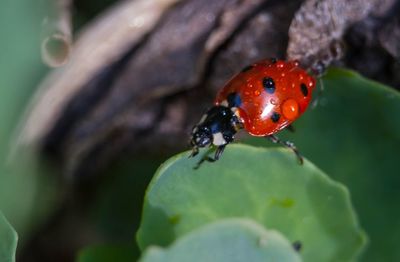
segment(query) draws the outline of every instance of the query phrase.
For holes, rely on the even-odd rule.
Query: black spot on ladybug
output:
[[[303,82],[300,86],[302,94],[306,97],[308,96],[308,91],[307,87]]]
[[[232,93],[231,93],[227,96],[228,106],[231,107],[239,107],[242,103],[241,99],[238,93],[234,92]]]
[[[273,94],[275,91],[275,84],[272,78],[270,77],[264,77],[262,81],[263,86],[267,93]]]
[[[241,70],[242,73],[246,72],[250,70],[254,67],[253,65],[249,65],[245,67]]]
[[[271,120],[275,123],[277,123],[278,122],[280,118],[280,114],[276,112],[273,112],[272,117],[271,115]]]

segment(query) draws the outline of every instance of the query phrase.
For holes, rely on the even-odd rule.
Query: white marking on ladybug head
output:
[[[229,104],[227,100],[223,100],[220,104],[222,106],[228,107],[229,105]]]
[[[227,143],[223,136],[221,132],[218,132],[213,134],[213,144],[217,146],[226,145]]]
[[[240,115],[238,107],[231,107],[231,111],[232,111],[234,115],[240,119]]]
[[[201,138],[200,137],[196,137],[195,142],[197,144],[200,142]]]

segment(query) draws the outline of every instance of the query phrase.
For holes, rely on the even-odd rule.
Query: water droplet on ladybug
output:
[[[270,102],[272,105],[277,105],[278,103],[276,99],[272,98],[271,97]]]
[[[255,90],[254,93],[255,96],[258,96],[262,93],[258,90]]]
[[[299,106],[296,100],[292,99],[288,99],[282,103],[281,110],[284,117],[289,120],[293,120],[297,118],[299,114]]]
[[[279,61],[276,63],[276,67],[279,68],[283,68],[285,64],[283,61]]]

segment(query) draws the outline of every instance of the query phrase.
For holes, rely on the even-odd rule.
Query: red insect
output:
[[[274,134],[287,127],[301,115],[307,108],[311,101],[311,96],[316,83],[315,78],[300,67],[298,61],[288,61],[269,59],[260,61],[244,68],[241,72],[232,78],[222,89],[217,96],[214,106],[203,116],[198,124],[194,126],[191,136],[192,156],[197,155],[200,147],[215,145],[217,148],[214,158],[206,156],[199,162],[208,161],[212,162],[218,160],[227,144],[234,140],[234,136],[239,130],[244,128],[250,135],[266,137],[275,143],[280,143],[292,149],[296,154],[301,164],[302,158],[293,143],[279,140]]]

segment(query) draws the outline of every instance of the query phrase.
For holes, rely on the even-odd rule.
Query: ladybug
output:
[[[214,104],[194,127],[192,131],[190,143],[192,148],[191,156],[197,155],[200,148],[213,145],[217,147],[214,157],[206,156],[201,159],[198,166],[205,161],[213,162],[219,159],[227,144],[231,143],[239,130],[244,129],[252,136],[265,137],[275,143],[279,143],[291,149],[296,155],[301,164],[303,160],[293,143],[280,140],[275,134],[285,128],[290,128],[292,123],[304,113],[311,101],[316,82],[315,78],[300,67],[298,61],[287,61],[272,59],[267,59],[255,63],[246,67],[229,81],[220,91],[217,96]]]

